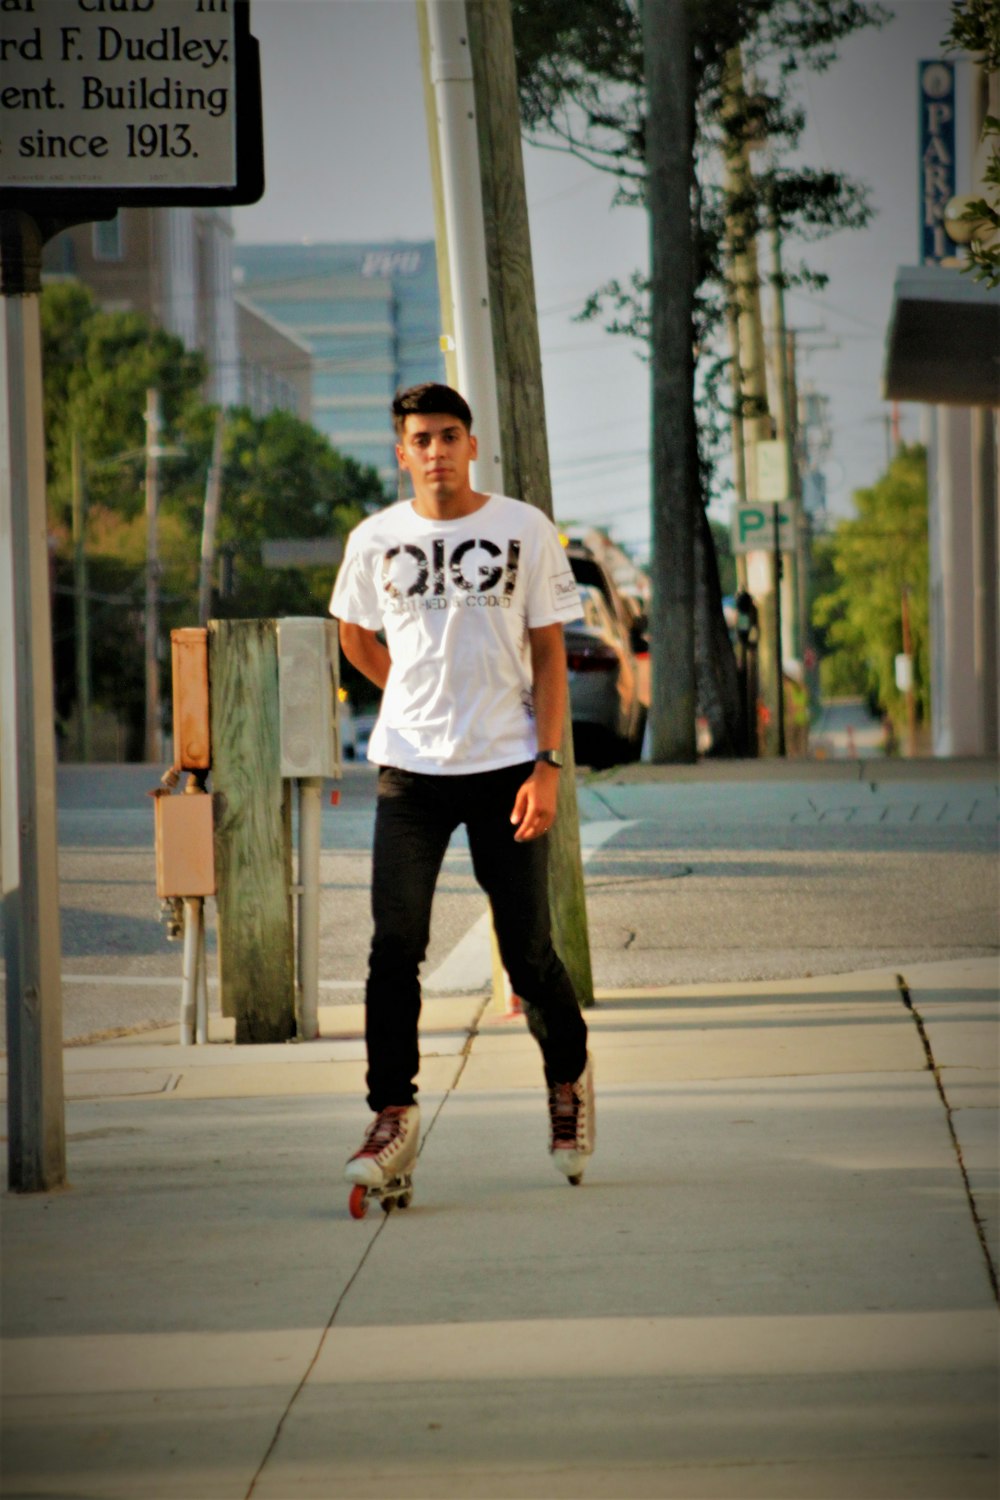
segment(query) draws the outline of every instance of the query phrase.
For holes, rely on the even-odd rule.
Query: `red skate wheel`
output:
[[[367,1214],[368,1209],[367,1200],[367,1189],[361,1185],[355,1185],[351,1191],[349,1199],[349,1211],[352,1218],[357,1219],[363,1219]]]

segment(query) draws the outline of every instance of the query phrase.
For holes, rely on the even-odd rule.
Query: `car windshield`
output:
[[[572,570],[578,585],[586,585],[598,589],[610,608],[613,610],[613,601],[611,597],[607,580],[602,568],[595,560],[577,555],[573,555],[570,559]]]

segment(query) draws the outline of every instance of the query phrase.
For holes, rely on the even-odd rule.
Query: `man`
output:
[[[585,1024],[568,974],[551,943],[545,836],[556,818],[561,741],[568,691],[561,622],[580,615],[579,592],[554,527],[540,511],[520,501],[472,490],[469,468],[477,453],[470,409],[460,394],[445,385],[426,383],[398,393],[392,405],[398,463],[411,477],[415,498],[395,504],[363,521],[350,535],[330,605],[345,656],[384,693],[367,756],[380,767],[373,855],[372,904],[374,927],[366,991],[367,1099],[376,1116],[344,1173],[357,1191],[378,1190],[407,1173],[416,1157],[420,1129],[415,1082],[418,1070],[419,967],[426,953],[435,883],[453,830],[465,823],[475,875],[490,899],[501,957],[541,1050],[549,1095],[552,1159],[569,1180],[578,1183],[594,1140],[593,1090]]]

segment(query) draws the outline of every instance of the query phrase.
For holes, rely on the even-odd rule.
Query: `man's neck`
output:
[[[426,519],[446,521],[459,519],[473,514],[484,506],[491,496],[487,493],[476,492],[470,488],[459,495],[444,496],[417,492],[412,503],[417,514]]]

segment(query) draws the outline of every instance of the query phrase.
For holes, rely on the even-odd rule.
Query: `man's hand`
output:
[[[510,820],[515,826],[515,841],[529,841],[547,833],[555,821],[558,795],[559,769],[539,762],[530,777],[522,784],[517,793]]]

